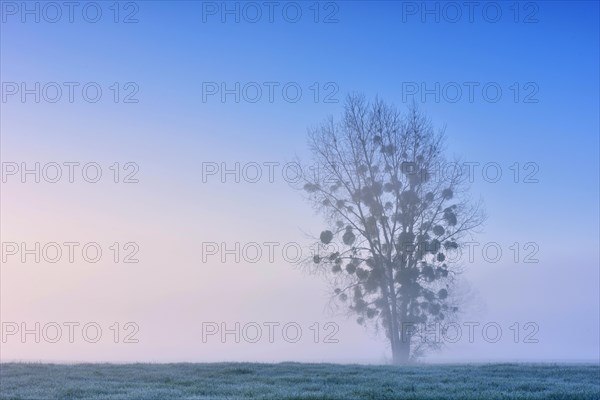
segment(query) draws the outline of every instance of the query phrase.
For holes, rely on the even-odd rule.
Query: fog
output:
[[[311,164],[306,132],[331,115],[339,119],[347,93],[360,92],[371,99],[379,96],[405,112],[414,100],[437,127],[446,129],[446,155],[469,173],[471,199],[483,201],[487,218],[455,260],[464,270],[457,289],[463,298],[458,320],[450,327],[428,326],[424,336],[444,345],[421,359],[426,362],[547,361],[600,361],[599,191],[598,186],[598,36],[597,4],[562,9],[555,3],[543,3],[538,24],[516,24],[509,18],[498,23],[425,23],[389,3],[375,9],[361,2],[339,3],[338,23],[225,23],[194,4],[139,3],[139,23],[125,25],[103,20],[99,23],[5,23],[2,27],[2,81],[19,83],[52,82],[97,82],[104,91],[102,101],[49,101],[11,95],[2,99],[1,140],[2,175],[1,204],[2,265],[0,270],[1,360],[72,362],[145,362],[290,361],[381,364],[392,360],[384,332],[362,327],[348,310],[334,305],[328,280],[297,265],[300,258],[313,256],[315,240],[328,225],[297,187],[297,160]],[[414,93],[425,83],[470,82],[494,82],[504,90],[502,100],[493,103],[480,96],[455,102]],[[249,101],[242,92],[221,98],[224,81],[226,91],[256,81],[266,95],[265,82],[278,82],[274,100]],[[122,93],[133,93],[126,83],[135,83],[137,103],[113,102],[115,81]],[[291,81],[305,93],[298,102],[289,101],[279,90]],[[535,82],[537,102],[514,101],[513,83],[530,95]],[[16,87],[3,85],[3,96]]]

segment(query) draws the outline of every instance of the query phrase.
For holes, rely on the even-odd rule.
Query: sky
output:
[[[447,136],[447,156],[473,168],[471,196],[484,202],[488,221],[473,238],[473,257],[463,254],[463,288],[468,295],[459,340],[424,358],[428,362],[493,361],[596,361],[600,360],[599,189],[599,7],[597,2],[296,2],[79,2],[71,9],[62,2],[1,2],[0,46],[2,184],[1,189],[0,360],[144,362],[281,361],[381,363],[391,358],[384,338],[358,325],[353,317],[330,309],[327,283],[296,268],[294,250],[306,247],[327,225],[292,185],[295,159],[308,160],[307,131],[331,115],[339,117],[347,93],[362,93],[371,100],[377,96],[405,110],[415,102]]]

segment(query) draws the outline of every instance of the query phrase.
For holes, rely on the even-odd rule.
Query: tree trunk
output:
[[[393,361],[394,365],[399,365],[408,363],[410,359],[411,335],[404,331],[405,327],[404,327],[402,323],[406,321],[407,309],[406,305],[405,300],[403,300],[400,307],[400,318],[397,319],[397,326],[399,325],[397,332],[396,330],[397,344],[393,353]],[[407,329],[411,329],[408,326]]]
[[[390,266],[387,270],[389,285],[389,295],[391,310],[392,320],[390,324],[390,340],[392,344],[392,352],[393,364],[396,365],[404,363],[402,360],[401,354],[403,345],[400,338],[400,322],[398,316],[397,303],[397,296],[393,280],[393,272]]]
[[[403,343],[400,337],[399,333],[398,322],[394,316],[395,321],[394,321],[392,329],[391,328],[390,342],[392,345],[392,364],[397,365],[404,364],[408,362],[408,356],[404,357],[404,351],[403,349],[407,343]]]
[[[408,364],[410,359],[410,339],[405,340],[401,340],[399,344],[396,348],[396,350],[393,355],[393,361],[394,365],[399,365]]]
[[[387,332],[389,337],[394,363],[395,365],[395,356],[398,352],[399,346],[400,343],[396,340],[396,336],[394,334],[396,327],[396,316],[392,312],[390,295],[389,290],[385,281],[384,281],[381,287],[383,294],[384,305],[383,310],[385,314],[388,321]]]

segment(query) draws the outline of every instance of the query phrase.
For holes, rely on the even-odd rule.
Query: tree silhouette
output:
[[[436,133],[427,119],[414,105],[404,117],[392,106],[377,99],[369,104],[362,95],[349,95],[346,101],[345,109],[340,122],[330,118],[308,134],[314,164],[310,174],[305,175],[304,188],[310,200],[325,216],[331,227],[320,234],[320,250],[309,262],[315,271],[325,272],[332,285],[333,298],[358,316],[357,322],[383,328],[391,346],[394,364],[407,363],[440,343],[420,341],[415,332],[415,326],[447,321],[456,316],[458,305],[452,294],[454,279],[461,271],[459,265],[446,261],[447,252],[461,247],[461,238],[482,223],[483,215],[478,204],[471,204],[466,196],[466,183],[462,173],[447,177],[434,174],[445,162],[443,152],[444,130]]]

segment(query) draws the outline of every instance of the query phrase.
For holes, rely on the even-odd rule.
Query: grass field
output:
[[[258,399],[341,399],[528,399],[600,399],[600,369],[599,365],[511,364],[451,365],[420,365],[405,367],[286,363],[276,364],[227,363],[211,364],[90,364],[68,365],[5,363],[0,365],[0,399],[7,399]]]

